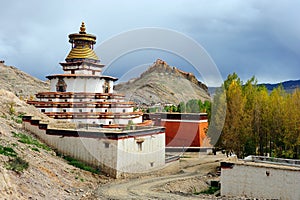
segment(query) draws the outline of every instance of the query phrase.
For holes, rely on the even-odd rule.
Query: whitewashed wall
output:
[[[85,162],[94,166],[99,166],[102,171],[113,177],[117,178],[121,177],[124,173],[143,172],[164,166],[165,162],[165,134],[163,133],[139,137],[136,139],[144,139],[141,152],[138,147],[137,140],[132,137],[116,140],[104,138],[94,138],[72,137],[66,137],[54,135],[47,135],[45,130],[41,130],[38,126],[32,125],[28,122],[23,122],[24,128],[33,133],[43,141],[53,148],[64,154]]]
[[[67,86],[66,91],[67,92],[83,92],[102,93],[103,91],[103,85],[105,80],[104,79],[86,78],[83,77],[83,78],[78,77],[74,78],[75,77],[71,77],[67,78],[64,78],[64,80]],[[56,92],[56,85],[58,81],[58,78],[52,78],[50,82],[50,91],[52,92]]]
[[[136,173],[154,170],[161,167],[165,165],[165,132],[160,134],[152,135],[140,137],[118,140],[118,162],[117,169],[120,173],[124,172],[125,173]],[[138,143],[139,140],[144,140],[141,144]],[[139,149],[139,145],[141,145],[141,149]]]
[[[253,164],[251,165],[235,164],[232,169],[221,169],[221,195],[232,196],[244,196],[262,199],[272,199],[293,200],[300,199],[300,168],[283,167],[279,166],[272,167],[265,165],[259,164],[255,165]],[[266,174],[269,173],[269,176]]]

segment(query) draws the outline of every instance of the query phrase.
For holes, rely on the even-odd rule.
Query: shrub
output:
[[[46,149],[44,150],[50,151],[51,149],[51,148],[35,139],[30,136],[20,133],[17,133],[13,132],[13,136],[17,138],[19,138],[19,140],[18,141],[25,144],[29,144],[34,145],[39,148]]]
[[[0,154],[7,156],[14,157],[18,156],[17,155],[17,154],[13,149],[9,147],[5,147],[1,145],[0,146]]]
[[[7,162],[6,169],[12,170],[19,173],[20,172],[21,172],[29,167],[29,163],[21,158],[20,157],[16,157],[12,159],[11,159]]]
[[[213,194],[217,191],[221,189],[218,187],[214,187],[210,186],[207,190],[204,190],[200,192],[195,192],[193,193],[197,195],[200,194]]]
[[[78,168],[82,169],[86,171],[89,171],[93,173],[98,174],[100,173],[99,169],[97,169],[93,167],[89,166],[84,163],[73,158],[69,156],[63,156],[61,157],[68,161],[68,164],[72,165]]]
[[[15,113],[15,106],[14,108],[15,104],[14,102],[9,102],[8,105],[9,109],[9,113],[10,115],[14,115]]]

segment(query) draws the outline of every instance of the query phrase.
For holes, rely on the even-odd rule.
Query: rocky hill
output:
[[[135,102],[138,104],[142,104],[151,105],[159,103],[164,104],[174,104],[176,105],[183,101],[185,102],[191,99],[200,99],[203,101],[210,100],[210,95],[209,95],[207,86],[199,81],[197,79],[192,73],[188,73],[178,69],[178,68],[169,66],[166,62],[158,59],[158,60],[143,73],[142,73],[140,77],[131,80],[125,83],[121,83],[115,86],[115,92],[125,94],[127,99]]]
[[[20,97],[28,98],[38,92],[44,91],[48,91],[49,89],[49,82],[45,82],[33,77],[22,71],[12,66],[7,66],[3,64],[5,63],[0,63],[0,89],[4,89],[11,92]]]

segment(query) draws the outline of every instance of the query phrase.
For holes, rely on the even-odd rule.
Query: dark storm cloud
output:
[[[260,82],[273,82],[292,79],[300,79],[300,44],[300,31],[297,20],[300,16],[298,11],[300,7],[300,3],[295,1],[279,1],[218,1],[218,4],[214,2],[206,4],[199,8],[198,15],[186,15],[181,17],[191,35],[207,49],[215,61],[224,77],[229,73],[236,72],[245,80],[255,75]]]
[[[87,25],[87,31],[96,34],[98,38],[98,44],[118,33],[136,28],[147,27],[157,27],[173,29],[191,37],[203,46],[213,58],[224,78],[230,73],[237,72],[244,80],[254,75],[262,82],[275,82],[300,78],[300,26],[296,23],[300,16],[299,12],[300,6],[300,1],[253,1],[228,0],[220,1],[182,0],[178,1],[136,1],[132,0],[126,1],[61,1],[45,1],[29,0],[27,1],[9,1],[1,3],[0,22],[0,59],[4,59],[8,65],[14,65],[22,70],[40,78],[48,74],[61,71],[58,62],[63,61],[70,48],[67,35],[73,32],[77,32],[81,21],[85,21]]]

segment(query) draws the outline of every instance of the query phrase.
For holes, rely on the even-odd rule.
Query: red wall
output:
[[[203,140],[206,136],[205,131],[208,127],[208,122],[203,122],[199,123],[195,122],[179,122],[161,121],[160,125],[165,127],[166,129],[166,146],[169,147],[199,147],[203,146]]]

